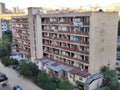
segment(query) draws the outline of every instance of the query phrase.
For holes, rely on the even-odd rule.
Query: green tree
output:
[[[28,77],[36,77],[34,76],[38,75],[39,70],[38,69],[38,68],[35,63],[30,62],[28,63],[29,62],[26,63],[25,61],[20,63],[20,66],[19,70],[18,70],[21,75]]]
[[[59,89],[62,90],[73,90],[74,88],[72,84],[67,80],[64,80],[60,82],[59,85]]]
[[[2,36],[2,39],[8,41],[8,42],[12,42],[12,31],[8,30],[4,32]]]
[[[12,32],[8,30],[3,33],[5,34],[3,34],[1,39],[0,40],[0,58],[7,56],[10,56],[11,52],[12,42]]]
[[[101,70],[104,76],[104,85],[110,88],[110,90],[115,90],[113,89],[120,90],[120,83],[119,83],[117,78],[117,74],[115,70],[111,70],[107,67],[103,67]]]
[[[56,90],[56,89],[58,86],[58,84],[60,81],[56,79],[50,77],[43,71],[39,71],[39,73],[36,79],[36,81],[37,85],[41,87],[45,90]]]
[[[17,65],[18,63],[18,61],[16,60],[11,59],[7,56],[6,56],[2,58],[1,62],[6,66],[15,65],[13,64]]]
[[[118,22],[118,36],[120,36],[120,19]]]

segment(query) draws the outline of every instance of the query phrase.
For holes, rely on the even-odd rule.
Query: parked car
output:
[[[19,66],[17,65],[13,65],[12,68],[15,69]]]
[[[5,74],[1,73],[0,74],[0,82],[2,82],[8,80],[7,76]]]
[[[22,88],[18,85],[17,85],[13,87],[13,90],[22,90]]]
[[[118,55],[117,58],[117,60],[120,60],[120,55]]]

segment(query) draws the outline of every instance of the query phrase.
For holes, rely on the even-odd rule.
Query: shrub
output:
[[[2,63],[6,66],[15,65],[13,64],[18,64],[18,61],[16,60],[10,59],[7,55],[5,58],[4,56],[1,60]]]

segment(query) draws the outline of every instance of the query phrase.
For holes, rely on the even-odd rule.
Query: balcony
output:
[[[72,51],[76,53],[81,53],[82,54],[89,55],[89,52],[85,51],[83,51],[73,48],[68,48],[65,46],[61,46],[48,44],[45,43],[42,45],[49,46],[61,49],[69,51]]]
[[[88,22],[83,22],[84,25],[90,25],[90,23]]]
[[[30,45],[25,44],[18,42],[14,42],[14,43],[25,47],[29,47],[30,49]]]
[[[25,52],[25,54],[30,55],[30,51],[22,48],[18,48],[16,49],[20,51],[18,52]]]
[[[79,41],[69,40],[64,38],[64,39],[54,37],[56,38],[54,38],[46,36],[43,36],[43,39],[53,40],[57,41],[70,43],[81,44],[89,45],[89,42],[85,42]]]
[[[54,55],[55,54],[62,57],[66,58],[71,59],[74,61],[74,60],[82,62],[88,64],[90,62],[77,58],[73,58],[75,57],[68,56],[61,54],[53,52],[48,51],[44,51],[44,53],[53,54]]]
[[[70,35],[68,34],[77,35],[84,35],[89,36],[89,32],[76,31],[71,31],[69,30],[65,31],[61,30],[57,30],[58,33],[66,34]],[[43,29],[43,32],[52,32],[56,33],[56,31],[49,29]]]
[[[73,22],[71,21],[64,21],[60,22],[56,21],[48,21],[50,22],[45,21],[41,23],[44,24],[66,24],[73,25]]]
[[[30,40],[21,38],[19,37],[13,36],[13,39],[17,39],[21,41],[30,42]]]
[[[28,35],[30,34],[28,33],[24,33],[19,31],[15,33],[17,34]]]
[[[15,28],[22,29],[30,29],[28,27],[24,27],[16,26],[11,27],[13,28],[17,29]]]

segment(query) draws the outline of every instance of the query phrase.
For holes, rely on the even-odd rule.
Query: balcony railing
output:
[[[17,42],[14,42],[14,43],[22,46],[29,47],[30,49],[30,45],[25,44]]]
[[[25,33],[21,32],[17,31],[19,32],[16,32],[16,34],[28,35],[29,35],[29,33]]]
[[[30,29],[28,27],[24,27],[14,26],[12,28],[24,29]]]
[[[19,37],[13,36],[13,40],[14,38],[17,39],[18,39],[22,41],[22,40],[27,42],[31,42],[30,41],[29,39],[24,39]]]
[[[43,36],[43,39],[53,40],[63,42],[73,43],[78,44],[82,44],[89,45],[89,42],[77,41],[65,39],[57,38],[56,37],[54,38],[46,36]]]
[[[73,22],[71,21],[64,21],[60,22],[56,21],[52,21],[48,22],[45,21],[41,23],[44,24],[68,24],[73,25]]]
[[[28,23],[28,21],[13,21],[16,23]]]
[[[30,51],[22,48],[17,48],[18,50],[22,52],[27,52],[25,53],[29,55],[30,53]]]
[[[43,32],[55,32],[56,34],[56,31],[59,33],[71,34],[74,35],[72,34],[79,35],[84,35],[89,36],[89,32],[76,31],[72,31],[68,30],[67,31],[59,30],[54,31],[56,30],[47,29],[43,29]]]
[[[90,25],[90,23],[88,22],[83,22],[84,25]]]
[[[69,51],[72,51],[76,53],[81,53],[82,54],[89,55],[89,52],[82,51],[69,48],[56,45],[46,44],[44,43],[43,45],[49,46],[61,49]]]

